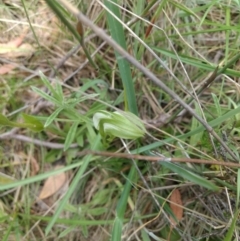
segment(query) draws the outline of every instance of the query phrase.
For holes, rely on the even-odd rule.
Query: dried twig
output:
[[[218,165],[228,167],[232,167],[240,168],[240,163],[228,162],[215,161],[199,159],[183,158],[173,158],[157,156],[147,156],[135,154],[121,153],[116,153],[104,151],[102,151],[84,150],[84,151],[78,153],[78,156],[93,155],[109,157],[113,157],[131,159],[143,160],[153,162],[160,162],[167,161],[165,162],[185,163],[192,163],[201,164]]]
[[[0,140],[7,139],[14,139],[26,142],[35,144],[36,145],[47,147],[53,149],[62,149],[64,148],[64,144],[59,143],[55,143],[46,141],[44,141],[33,138],[18,134],[15,134],[16,130],[17,132],[19,128],[15,128],[9,132],[1,134],[0,136]],[[70,148],[75,148],[79,146],[77,143],[74,143],[70,145]]]

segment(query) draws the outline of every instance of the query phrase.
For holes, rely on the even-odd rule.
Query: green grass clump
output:
[[[0,228],[3,240],[167,240],[237,240],[239,236],[239,171],[235,168],[214,165],[213,161],[235,162],[239,160],[239,81],[239,62],[238,29],[240,6],[237,1],[212,1],[208,3],[197,1],[108,1],[51,1],[45,0],[31,4],[26,1],[17,1],[13,3],[0,3],[0,28],[5,34],[0,43],[1,71],[6,71],[7,65],[15,63],[13,67],[0,77],[0,138],[1,142],[0,183],[1,196],[0,203]],[[189,163],[191,159],[212,160],[213,165]],[[137,158],[130,158],[130,154],[148,155],[148,161]],[[22,45],[31,51],[31,55],[19,53]],[[81,20],[81,11],[96,25]],[[165,158],[163,162],[150,162],[151,157]],[[170,159],[185,159],[185,163],[171,163]],[[15,43],[22,33],[24,37],[19,45]],[[39,198],[43,191],[48,198]],[[53,189],[61,182],[60,188]]]

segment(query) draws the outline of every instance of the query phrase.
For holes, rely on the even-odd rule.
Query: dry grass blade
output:
[[[227,167],[240,168],[240,163],[228,162],[215,161],[199,159],[187,158],[174,158],[155,156],[147,156],[134,154],[122,153],[115,153],[104,151],[85,150],[83,151],[78,153],[79,156],[83,156],[89,154],[97,155],[101,156],[112,157],[117,157],[122,158],[133,159],[144,160],[152,162],[167,162],[186,163],[191,163],[206,164],[223,166]]]

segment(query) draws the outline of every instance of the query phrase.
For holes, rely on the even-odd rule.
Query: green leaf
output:
[[[24,123],[20,123],[11,121],[7,118],[1,114],[0,115],[0,125],[15,127],[24,128],[28,128],[34,131],[39,131],[43,130],[43,126],[41,122],[35,118],[35,117],[24,114],[22,114],[23,118],[25,122]]]
[[[61,102],[60,102],[56,99],[51,96],[40,89],[36,87],[33,86],[31,87],[34,92],[38,94],[43,98],[53,103],[58,106],[61,105]]]
[[[138,111],[134,86],[132,78],[131,70],[129,62],[119,54],[116,51],[115,53],[119,69],[122,82],[124,87],[124,91],[126,98],[127,103],[128,105],[124,107],[131,112],[137,115]],[[115,0],[113,0],[113,3],[110,2],[105,0],[104,2],[106,6],[108,9],[107,16],[107,20],[111,34],[112,38],[124,49],[127,50],[127,45],[126,43],[124,30],[122,24],[115,18],[121,19],[120,10],[119,12],[119,7],[115,5],[118,2]]]
[[[222,112],[218,97],[213,93],[212,94],[211,92],[212,96],[215,106],[215,108],[217,112],[217,116],[220,117],[218,116],[222,116]]]
[[[236,203],[236,207],[237,206],[239,205],[240,191],[240,168],[238,168],[237,179],[237,194],[236,201],[237,199]]]
[[[75,137],[77,128],[79,123],[80,122],[74,122],[70,128],[67,135],[64,145],[64,151],[66,151],[72,143]]]
[[[56,86],[57,96],[58,98],[57,99],[62,102],[64,100],[64,96],[61,84],[58,82],[57,82]]]
[[[39,70],[39,75],[45,86],[49,89],[52,94],[56,95],[57,93],[54,88],[53,88],[51,84],[45,75],[40,71]]]
[[[38,132],[43,130],[44,129],[43,125],[36,117],[22,113],[22,116],[24,120],[24,123],[22,124],[25,124],[27,128],[32,129],[30,130],[36,131]]]
[[[196,146],[202,138],[203,134],[203,132],[200,132],[196,134],[191,136],[189,142],[191,146]],[[191,130],[194,130],[200,126],[200,123],[194,118],[192,118]],[[202,113],[200,108],[197,102],[194,102],[195,106],[195,110],[198,115],[201,116]]]
[[[54,120],[63,109],[64,108],[60,107],[58,108],[48,117],[44,126],[45,127],[49,126]]]
[[[232,241],[233,239],[232,240],[234,233],[234,231],[237,219],[238,219],[239,212],[238,208],[235,212],[234,217],[232,220],[231,224],[226,235],[226,236],[223,241]]]
[[[121,241],[122,232],[122,228],[123,224],[122,223],[122,219],[119,219],[117,216],[114,221],[112,233],[112,237],[111,240],[117,241]]]
[[[62,87],[61,84],[59,84],[58,80],[54,89],[54,87],[53,87],[51,83],[44,74],[40,71],[39,76],[40,74],[41,79],[46,87],[49,89],[52,94],[54,98],[60,102],[62,102],[64,98],[63,97]]]
[[[169,162],[165,161],[159,162],[161,165],[167,168],[181,176],[185,179],[197,184],[210,190],[217,191],[219,188],[211,182],[202,177],[199,176],[194,173],[187,170],[174,163]]]
[[[152,49],[153,49],[157,52],[162,54],[170,58],[177,60],[181,60],[182,62],[191,66],[194,66],[201,70],[215,71],[214,70],[218,67],[215,65],[211,65],[196,58],[191,57],[191,56],[180,54],[178,54],[178,56],[173,52],[165,49],[153,46],[152,45]],[[238,71],[228,68],[224,69],[224,66],[223,68],[218,70],[221,72],[223,72],[226,74],[238,77],[240,77],[240,71]]]
[[[14,126],[13,123],[14,122],[11,122],[8,118],[1,114],[0,115],[0,125],[9,126]]]

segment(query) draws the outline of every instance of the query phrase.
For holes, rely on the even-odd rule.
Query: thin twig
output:
[[[46,141],[43,141],[29,137],[23,135],[15,134],[14,133],[20,128],[15,128],[9,132],[1,134],[0,136],[0,140],[9,139],[14,139],[26,142],[45,147],[53,149],[62,149],[64,148],[64,144],[59,143],[55,143]],[[70,148],[75,148],[79,146],[77,143],[74,143],[70,145]]]
[[[136,154],[120,153],[116,153],[104,151],[103,151],[84,150],[84,151],[78,153],[78,156],[93,155],[108,157],[113,157],[130,159],[143,160],[153,162],[161,162],[166,161],[164,162],[184,163],[192,163],[201,164],[218,165],[228,167],[232,167],[240,168],[240,163],[228,162],[214,161],[201,159],[181,158],[173,158],[157,156],[145,156]]]

